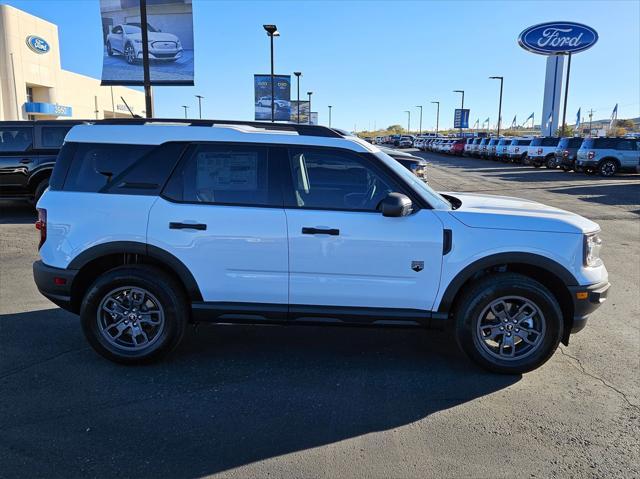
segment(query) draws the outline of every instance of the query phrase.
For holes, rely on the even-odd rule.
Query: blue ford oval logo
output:
[[[524,30],[518,37],[518,42],[521,47],[531,52],[546,55],[555,55],[560,54],[575,53],[586,50],[592,46],[598,41],[598,33],[592,28],[582,24],[571,22],[549,22],[532,26]]]
[[[27,46],[34,52],[38,54],[42,54],[46,53],[50,50],[50,46],[47,41],[40,37],[33,35],[29,35],[26,39]]]

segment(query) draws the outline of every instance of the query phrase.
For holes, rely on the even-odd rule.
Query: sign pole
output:
[[[562,129],[561,134],[564,138],[566,129],[566,114],[568,94],[569,82],[570,74],[571,60],[572,56],[570,52],[568,54],[567,74],[566,78],[564,98],[563,112]]]
[[[140,0],[141,28],[143,63],[143,81],[145,96],[145,114],[147,118],[153,118],[153,109],[151,87],[148,43],[147,5],[146,4],[146,0]]]

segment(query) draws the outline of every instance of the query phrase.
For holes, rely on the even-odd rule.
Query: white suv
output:
[[[132,64],[141,59],[143,54],[142,43],[142,32],[140,23],[128,23],[121,25],[117,25],[112,28],[106,39],[106,48],[108,56],[119,54],[123,55],[128,63]],[[149,58],[153,60],[170,61],[177,61],[183,54],[183,48],[181,42],[177,36],[173,34],[162,32],[147,23]]]
[[[111,120],[99,124],[75,126],[68,134],[53,171],[49,188],[38,202],[41,260],[34,263],[34,278],[39,290],[56,304],[79,315],[83,331],[95,351],[112,360],[129,364],[163,357],[179,343],[187,323],[201,321],[266,324],[343,324],[438,328],[450,327],[461,349],[480,365],[497,372],[520,373],[541,366],[570,335],[585,326],[587,317],[604,301],[609,287],[607,272],[599,257],[598,224],[575,214],[518,198],[458,193],[439,194],[374,145],[325,127],[248,122],[193,121],[185,124]]]

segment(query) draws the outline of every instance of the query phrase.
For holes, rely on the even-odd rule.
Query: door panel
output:
[[[166,250],[181,260],[194,276],[205,301],[271,303],[287,304],[288,298],[288,262],[285,213],[282,208],[268,208],[175,203],[159,198],[151,210],[148,231],[148,243]],[[170,227],[170,223],[191,223],[195,225],[206,225],[206,229],[195,229]]]
[[[290,278],[290,304],[295,305],[314,305],[395,308],[431,310],[439,285],[442,258],[443,228],[437,217],[429,210],[422,210],[406,217],[394,218],[385,217],[379,213],[286,209],[289,236]],[[302,234],[302,228],[338,230],[338,234]],[[423,261],[423,270],[417,271],[412,270],[412,262],[416,267]]]

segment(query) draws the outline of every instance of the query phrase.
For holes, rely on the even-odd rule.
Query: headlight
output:
[[[602,244],[602,241],[598,233],[593,233],[584,236],[584,265],[590,267],[594,267],[598,266],[602,264],[600,257],[600,252]]]

